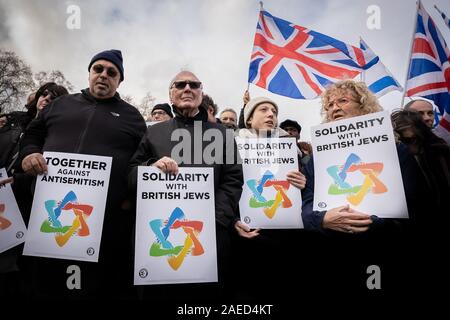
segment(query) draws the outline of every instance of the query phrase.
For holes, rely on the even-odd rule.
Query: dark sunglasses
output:
[[[172,88],[175,87],[176,89],[181,90],[185,88],[188,84],[190,88],[195,90],[200,88],[202,84],[200,81],[191,81],[187,80],[185,81],[177,81],[173,82],[172,87]]]
[[[46,97],[49,95],[50,95],[50,99],[53,99],[57,97],[58,96],[54,93],[48,90],[44,90],[44,91],[41,96],[45,98]]]
[[[105,69],[106,68],[107,75],[112,78],[115,78],[118,74],[118,73],[115,69],[111,67],[107,68],[106,67],[100,64],[96,64],[98,65],[95,65],[91,68],[93,69],[95,73],[102,74]]]
[[[405,144],[408,145],[417,143],[417,138],[415,137],[403,137],[399,139]]]

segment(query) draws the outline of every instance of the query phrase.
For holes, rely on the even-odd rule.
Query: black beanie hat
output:
[[[152,112],[155,110],[159,109],[163,110],[172,118],[173,118],[173,114],[171,108],[171,106],[167,103],[161,103],[163,104],[158,104],[153,107]]]
[[[97,54],[92,58],[90,63],[88,67],[88,71],[90,71],[90,69],[94,62],[101,59],[109,61],[115,65],[119,70],[120,74],[120,81],[124,81],[124,72],[122,55],[120,50],[110,49],[112,50],[106,50],[101,52]]]
[[[296,128],[299,133],[301,133],[301,128],[300,124],[296,121],[288,119],[280,123],[280,128],[285,129],[287,127],[292,127]]]

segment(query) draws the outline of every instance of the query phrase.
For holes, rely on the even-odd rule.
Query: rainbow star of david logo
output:
[[[329,186],[328,193],[332,195],[337,195],[348,194],[347,201],[354,205],[359,205],[363,200],[369,191],[375,194],[379,194],[387,192],[387,187],[378,179],[378,175],[382,172],[384,166],[382,162],[364,163],[361,161],[360,157],[353,153],[347,157],[344,165],[334,165],[327,168],[328,173],[335,182]],[[352,186],[346,181],[348,173],[359,172],[364,175],[364,179],[362,185],[358,185]]]
[[[87,236],[91,233],[85,219],[90,216],[94,207],[86,204],[79,204],[76,195],[73,191],[69,191],[60,203],[55,200],[49,200],[45,201],[44,205],[48,215],[48,219],[43,222],[41,226],[40,231],[44,233],[54,233],[57,244],[61,247],[65,245],[73,234],[83,237]],[[67,213],[71,211],[75,215],[71,225],[67,225],[63,226],[59,219],[62,213]]]
[[[171,214],[168,220],[156,219],[149,222],[150,228],[156,236],[156,241],[150,246],[149,255],[154,257],[167,256],[167,260],[170,266],[174,270],[178,270],[187,255],[198,256],[204,254],[204,249],[198,238],[198,234],[202,231],[203,226],[203,222],[199,221],[187,220],[183,211],[178,207],[176,207]],[[183,245],[173,245],[168,239],[170,236],[172,231],[180,228],[187,234]]]
[[[6,229],[12,224],[11,221],[4,217],[5,212],[6,210],[6,206],[4,203],[0,203],[0,231]]]
[[[292,206],[292,202],[287,195],[285,191],[289,189],[290,183],[286,180],[275,180],[273,173],[268,169],[264,174],[260,180],[254,179],[248,180],[246,184],[252,192],[252,196],[249,201],[249,206],[252,208],[259,208],[264,207],[263,211],[267,217],[271,219],[274,217],[277,210],[280,206],[284,208],[288,208]],[[276,190],[275,199],[268,200],[263,196],[263,192],[265,188],[269,188],[271,187]]]

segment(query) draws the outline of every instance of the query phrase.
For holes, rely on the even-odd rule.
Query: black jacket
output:
[[[86,154],[113,157],[112,168],[108,192],[107,211],[118,209],[126,194],[127,185],[126,180],[127,169],[129,161],[136,149],[146,129],[145,121],[137,109],[122,100],[118,94],[109,99],[97,100],[89,94],[89,90],[85,89],[80,93],[62,96],[56,99],[39,114],[38,118],[31,122],[25,134],[21,143],[20,162],[26,156],[32,153],[48,151]]]
[[[212,167],[214,171],[215,201],[216,221],[225,227],[229,227],[234,220],[242,190],[243,178],[241,165],[237,163],[238,154],[234,139],[233,130],[226,131],[225,127],[219,124],[207,122],[207,113],[203,108],[199,108],[199,113],[193,118],[185,118],[174,108],[176,117],[168,121],[159,123],[149,127],[136,152],[132,159],[129,178],[130,188],[136,189],[137,170],[137,166],[144,165],[150,165],[165,156],[173,158],[172,152],[176,146],[181,146],[181,139],[189,138],[189,142],[183,141],[184,145],[188,147],[190,155],[186,155],[185,162],[177,163],[181,167]],[[223,144],[222,153],[219,157],[222,163],[207,164],[202,156],[207,146],[211,144],[211,141],[205,141],[203,136],[206,129],[212,129],[219,130],[223,138]],[[177,129],[184,129],[188,131],[178,131],[188,133],[187,137],[178,138],[171,141],[172,133]],[[198,122],[197,126],[202,126],[201,135],[194,131],[194,122]],[[226,164],[226,155],[234,152],[231,163]],[[226,135],[231,143],[226,144]],[[199,161],[194,161],[197,157]]]

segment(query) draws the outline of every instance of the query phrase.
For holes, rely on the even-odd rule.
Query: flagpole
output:
[[[414,25],[410,48],[407,71],[405,79],[404,91],[403,93],[400,107],[403,108],[404,102],[405,97],[407,93],[407,85],[408,77],[412,63],[411,58],[414,44],[414,40],[417,27],[418,13],[419,8],[420,4],[420,0],[416,2],[416,12]]]
[[[442,14],[442,13],[436,5],[434,5],[434,8],[438,11],[441,16]]]
[[[260,11],[264,11],[263,5],[263,1],[259,1],[260,7]],[[249,91],[249,87],[250,83],[248,81],[247,83],[247,91]]]
[[[365,84],[365,70],[363,69],[360,74],[360,78],[361,82],[364,82]],[[359,37],[360,41],[360,48],[361,46],[362,41],[363,41],[361,36]]]

